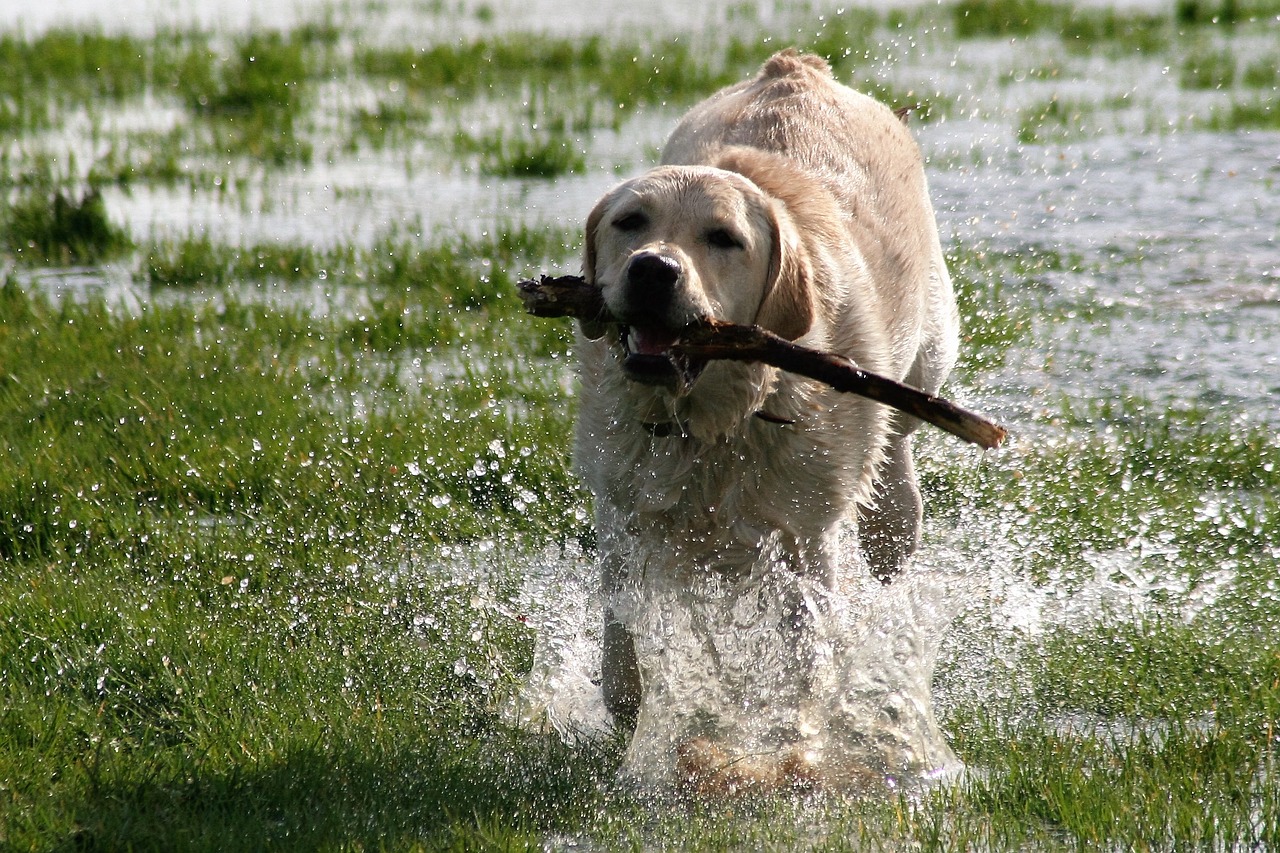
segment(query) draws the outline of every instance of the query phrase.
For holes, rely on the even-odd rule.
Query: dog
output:
[[[601,686],[606,706],[620,724],[634,726],[643,690],[632,637],[611,606],[614,597],[637,572],[746,572],[767,551],[786,568],[836,591],[841,586],[840,530],[855,526],[863,562],[886,583],[899,573],[919,544],[922,512],[910,441],[918,420],[764,365],[679,359],[670,352],[685,324],[708,319],[756,325],[806,346],[847,356],[861,367],[935,393],[956,362],[958,315],[917,145],[899,115],[888,107],[837,82],[822,58],[788,50],[773,55],[754,78],[722,90],[686,113],[665,145],[659,166],[606,192],[586,219],[584,279],[600,288],[611,323],[581,322],[575,344],[580,383],[574,462],[593,496],[604,602]]]

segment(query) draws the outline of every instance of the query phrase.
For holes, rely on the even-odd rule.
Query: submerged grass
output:
[[[111,35],[67,29],[52,29],[31,40],[11,32],[0,33],[0,67],[5,71],[0,77],[0,131],[24,132],[46,127],[53,123],[57,110],[75,106],[86,106],[102,100],[117,102],[142,94],[156,78],[168,76],[179,62],[174,50],[175,46],[167,37],[145,39],[129,35]]]

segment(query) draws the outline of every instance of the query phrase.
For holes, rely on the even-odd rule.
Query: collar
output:
[[[642,422],[641,426],[648,434],[656,438],[666,438],[670,437],[689,438],[690,434],[687,423],[678,419],[662,422]],[[793,425],[796,421],[761,411],[756,411],[753,416],[765,422],[783,427]]]

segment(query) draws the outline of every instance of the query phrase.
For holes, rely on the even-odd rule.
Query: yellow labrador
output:
[[[908,436],[919,423],[876,404],[761,365],[680,362],[668,352],[682,326],[701,317],[759,325],[811,347],[844,354],[865,368],[935,393],[955,362],[958,318],[917,144],[891,109],[836,82],[822,59],[787,50],[770,58],[756,78],[720,91],[688,113],[667,142],[660,166],[609,191],[591,212],[586,225],[585,278],[598,286],[618,326],[582,328],[577,345],[582,382],[575,459],[595,497],[605,601],[637,572],[746,571],[767,551],[789,568],[838,590],[838,530],[856,519],[862,553],[873,574],[889,580],[917,547],[922,511]],[[635,719],[642,690],[631,637],[613,612],[605,611],[602,687],[608,708],[623,721]]]

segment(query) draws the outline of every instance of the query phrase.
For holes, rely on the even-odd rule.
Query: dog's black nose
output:
[[[681,274],[681,268],[677,259],[650,252],[646,252],[633,257],[628,265],[627,276],[629,284],[644,287],[661,293],[668,293],[673,289]]]

